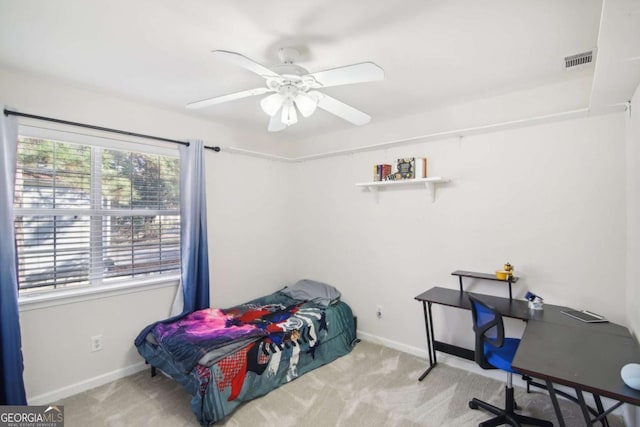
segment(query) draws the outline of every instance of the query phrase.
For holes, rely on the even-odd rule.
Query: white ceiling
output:
[[[277,49],[291,45],[304,51],[299,64],[312,72],[364,61],[373,61],[385,69],[385,81],[327,88],[326,93],[371,115],[377,122],[444,106],[594,75],[593,65],[574,71],[565,71],[563,57],[596,48],[602,8],[602,0],[406,0],[400,1],[340,0],[273,1],[255,0],[231,1],[195,0],[49,0],[0,0],[0,65],[54,77],[84,87],[109,92],[255,132],[266,133],[268,118],[259,108],[259,97],[238,100],[197,111],[184,110],[185,103],[257,87],[265,81],[258,76],[214,57],[210,52],[219,49],[239,52],[267,66],[278,62]],[[321,110],[282,132],[283,137],[324,134],[354,126]]]

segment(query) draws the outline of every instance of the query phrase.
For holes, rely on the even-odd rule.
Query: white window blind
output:
[[[137,277],[179,272],[180,266],[180,225],[179,158],[171,156],[109,148],[99,145],[83,144],[29,137],[19,137],[14,209],[18,260],[19,287],[21,292],[51,289],[80,285],[98,285]]]

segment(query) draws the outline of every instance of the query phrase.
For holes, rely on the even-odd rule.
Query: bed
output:
[[[226,417],[240,404],[260,396],[310,371],[349,353],[357,341],[355,320],[351,308],[340,300],[340,293],[333,287],[316,281],[302,280],[292,286],[240,305],[224,309],[213,308],[202,310],[151,324],[142,330],[135,341],[138,352],[151,366],[159,369],[182,385],[192,395],[191,408],[201,425],[208,426]]]

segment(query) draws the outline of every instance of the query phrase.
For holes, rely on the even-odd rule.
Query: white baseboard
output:
[[[46,405],[67,397],[80,393],[139,372],[150,367],[143,362],[140,362],[135,364],[91,378],[54,390],[35,396],[28,396],[27,400],[29,405]]]
[[[438,352],[437,355],[437,362],[472,372],[473,373],[501,381],[505,381],[505,375],[502,371],[496,370],[485,370],[479,367],[475,362]],[[357,336],[363,340],[374,343],[425,359],[425,370],[428,366],[428,357],[425,342],[425,348],[420,348],[408,345],[395,341],[384,338],[362,331],[357,331]],[[524,381],[520,385],[525,386]]]
[[[408,345],[395,341],[380,337],[376,335],[366,332],[358,330],[357,333],[357,337],[365,341],[371,342],[377,344],[419,357],[427,359],[427,353],[426,348],[420,348]]]

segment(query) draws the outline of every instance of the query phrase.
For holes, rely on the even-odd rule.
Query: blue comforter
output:
[[[151,364],[159,368],[183,385],[192,395],[191,406],[201,425],[210,425],[232,412],[240,403],[265,394],[307,372],[350,352],[355,341],[355,325],[352,312],[347,304],[340,302],[327,307],[293,299],[277,292],[244,304],[224,310],[214,309],[165,322],[160,322],[145,328],[136,341],[139,353]],[[234,331],[226,335],[226,329]]]

